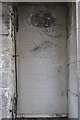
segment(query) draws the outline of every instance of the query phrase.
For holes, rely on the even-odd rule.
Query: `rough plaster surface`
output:
[[[43,6],[20,6],[19,9],[19,31],[17,35],[18,47],[18,70],[19,68],[18,77],[18,96],[19,100],[18,105],[18,109],[19,115],[22,114],[26,116],[35,116],[39,115],[44,116],[49,115],[53,116],[57,116],[63,114],[67,115],[67,81],[66,77],[67,73],[66,69],[67,65],[66,60],[66,33],[67,35],[66,28],[66,9],[63,5],[63,7],[58,6],[54,7],[49,6],[47,7]],[[32,24],[30,20],[31,16],[35,14],[37,10],[44,10],[47,9],[55,18],[55,23],[50,27],[42,27],[42,25],[38,27],[36,27]]]

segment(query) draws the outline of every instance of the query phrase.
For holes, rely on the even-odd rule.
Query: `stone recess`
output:
[[[11,23],[12,13],[11,15],[12,11],[12,8],[10,3],[2,3],[0,2],[0,28],[1,28],[0,33],[0,51],[3,51],[1,52],[0,53],[1,58],[0,61],[0,76],[1,74],[0,79],[1,77],[0,82],[1,83],[0,86],[1,93],[0,96],[3,96],[1,97],[0,97],[0,101],[2,101],[2,105],[0,107],[0,113],[2,116],[2,118],[7,118],[11,117],[10,108],[11,110],[11,100],[13,96],[14,92],[14,82],[13,84],[14,78],[14,60],[13,55],[14,47],[13,42],[14,44],[13,38],[14,38],[13,34],[14,26],[13,27]]]
[[[12,11],[12,7],[11,7],[10,3],[1,3],[0,1],[0,57],[1,55],[0,62],[0,104],[1,102],[0,107],[0,120],[1,120],[1,118],[7,118],[11,117],[10,108],[11,110],[11,99],[12,99],[14,94],[15,82],[14,64],[14,57],[13,59],[14,51],[14,37],[13,33],[14,31],[14,27],[12,23],[13,21],[13,16],[11,15]],[[78,97],[79,96],[79,106],[78,104],[79,112],[79,119],[80,117],[80,53],[79,55],[80,49],[80,40],[79,42],[80,36],[80,1],[78,4],[78,34],[77,39],[76,41],[76,37],[74,37],[76,33],[76,22],[75,3],[71,4],[73,5],[69,7],[69,13],[68,20],[69,18],[68,27],[68,49],[70,51],[68,57],[68,64],[70,64],[68,68],[69,72],[69,83],[70,81],[69,92],[70,96],[68,97],[72,100],[73,98],[73,101],[77,101],[78,99],[77,99]],[[74,85],[75,80],[77,80],[77,74],[78,72],[79,87],[79,92],[78,96],[77,95],[77,89],[73,89],[72,87],[72,83]],[[77,67],[76,64],[78,65],[78,71],[76,74],[77,69],[76,71],[73,70]],[[76,51],[78,56],[78,61],[76,61]],[[68,101],[72,103],[70,105],[74,106],[73,102],[72,101]],[[69,111],[71,114],[75,114],[70,112],[72,112],[72,110],[70,108]],[[78,45],[76,42],[78,39]],[[78,51],[75,50],[78,48]],[[76,102],[75,106],[76,108],[76,104],[77,104]],[[76,113],[75,116],[77,116]],[[74,95],[72,94],[75,93]],[[73,9],[73,13],[72,11]],[[73,47],[74,45],[74,49]],[[70,115],[69,117],[71,117]],[[71,91],[73,92],[70,92]]]

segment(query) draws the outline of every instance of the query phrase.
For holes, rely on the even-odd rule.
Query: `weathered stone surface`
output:
[[[78,30],[78,33],[77,40],[78,38],[77,43],[78,43],[77,46],[78,44],[77,49],[78,47],[77,54],[77,60],[80,61],[80,29],[76,29]]]
[[[8,118],[9,114],[9,110],[7,109],[2,109],[2,118]]]
[[[0,109],[0,120],[2,119],[2,109]]]
[[[68,37],[71,33],[72,35],[72,31],[73,33],[76,28],[76,4],[74,3],[68,3],[68,14],[69,12],[68,17]]]
[[[14,67],[11,66],[15,66],[11,64],[14,62],[12,62],[13,60],[12,58],[13,54],[12,49],[13,49],[12,45],[13,47],[12,42],[12,38],[10,32],[11,32],[10,19],[11,15],[10,17],[11,12],[10,10],[11,8],[10,3],[2,3],[2,7],[0,2],[0,29],[1,27],[0,32],[0,57],[1,55],[0,60],[0,76],[1,74],[0,79],[0,90],[1,88],[0,95],[0,103],[2,102],[2,104],[0,104],[0,110],[0,114],[2,114],[2,118],[6,118],[10,117],[10,113],[9,109],[10,111],[11,98],[14,92],[13,85],[14,87],[13,81],[13,77],[14,79],[13,74],[15,72],[11,72],[14,71]],[[13,70],[11,69],[13,68]]]
[[[4,36],[6,35],[2,36],[1,35],[2,41],[2,46],[1,44],[2,48],[3,52],[5,47],[6,48],[8,49],[9,48],[10,50],[11,41],[11,37],[9,36]]]
[[[78,3],[78,22],[77,25],[78,23],[78,28],[80,28],[80,0]]]
[[[5,90],[1,90],[4,92],[0,92],[0,104],[1,102],[1,97],[2,99],[2,109],[0,109],[0,118],[2,114],[3,118],[8,117],[9,117],[9,108],[10,104],[8,100],[10,100],[14,92],[14,82],[15,78],[14,73],[14,59],[12,59],[12,53],[13,55],[12,48],[12,38],[10,36],[10,11],[11,13],[10,8],[10,4],[8,3],[3,3],[3,4],[2,6],[0,2],[0,17],[2,16],[2,18],[0,18],[0,26],[1,30],[0,28],[0,33],[3,33],[7,35],[3,35],[1,36],[0,34],[0,51],[2,50],[0,63],[0,70],[6,71],[8,72],[3,72],[1,78],[2,78],[2,82],[1,80],[0,82],[2,85],[0,87],[2,89],[8,88],[8,85],[10,85],[10,91]],[[74,32],[76,27],[76,19],[74,18],[76,18],[75,14],[76,16],[75,9],[75,2],[74,5],[71,7],[70,8],[69,12],[70,12],[69,16],[67,17],[69,17],[68,30],[69,48],[69,52],[70,51],[68,58],[69,57],[68,61],[70,62],[68,63],[76,62],[76,32]],[[75,70],[76,66],[74,65],[70,65],[69,68],[69,79],[71,91],[72,89],[75,93],[76,92],[75,88],[76,87],[72,88],[72,83],[74,84],[77,79],[76,72],[76,68]],[[74,101],[78,99],[74,97],[76,96],[71,94],[70,98],[72,101],[72,97]],[[78,73],[79,81],[80,81],[80,70],[79,72],[80,68],[78,71],[79,75]],[[79,98],[79,114],[80,112],[80,96]],[[80,1],[79,3],[79,7],[78,8],[80,12]],[[78,49],[78,56],[80,50]],[[71,101],[72,102],[71,105],[73,105],[74,108],[73,102]],[[78,39],[80,39],[80,36],[78,36]],[[1,59],[2,61],[4,63],[1,63]],[[78,21],[79,23],[80,24],[80,20]],[[80,17],[80,13],[79,11],[79,15]],[[79,42],[78,45],[79,45],[80,45]],[[13,48],[14,50],[14,45]],[[79,84],[80,87],[80,82]],[[1,15],[2,13],[3,15]],[[79,26],[80,29],[80,25]],[[78,47],[79,48],[80,48],[79,46]],[[10,74],[11,72],[11,76]],[[80,60],[80,57],[79,58]]]
[[[2,2],[0,2],[0,16],[2,16]]]
[[[2,75],[2,88],[7,88],[9,83],[9,73],[7,72],[3,72]]]
[[[79,120],[80,118],[80,0],[77,5],[77,13],[78,11],[77,15],[78,13],[77,20],[78,18],[77,26],[78,24],[77,29],[78,34],[76,35],[78,35],[77,38],[77,58],[78,64],[77,62],[78,70],[78,82],[79,86],[78,84],[79,90],[79,95],[78,106],[79,110],[78,108],[79,112]]]
[[[6,71],[10,69],[10,63],[9,59],[5,57],[6,58],[2,58],[2,60],[0,64],[0,70],[2,70]]]
[[[9,95],[9,94],[7,90],[2,90],[2,108],[6,109],[8,106],[9,97],[8,99]]]
[[[68,52],[67,50],[68,54],[68,64],[76,62],[77,56],[76,52],[77,54],[77,34],[75,29],[74,32],[71,33],[68,38],[68,43],[67,48]]]
[[[2,109],[2,90],[0,90],[0,109]]]
[[[75,5],[77,4],[73,3],[70,3],[68,7],[69,8],[68,11],[69,9],[68,14],[68,40],[67,45],[68,49],[67,47],[68,62],[68,77],[69,75],[68,80],[68,117],[71,118],[74,116],[74,118],[78,118],[78,83],[77,68],[77,39],[76,24],[76,7]]]

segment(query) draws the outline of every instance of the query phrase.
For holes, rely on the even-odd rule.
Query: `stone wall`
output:
[[[76,28],[77,32],[77,60],[78,74],[78,84],[79,90],[78,88],[79,91],[79,95],[78,93],[79,97],[79,102],[78,100],[79,104],[78,102],[79,115],[79,120],[80,118],[80,3],[79,1],[76,5],[76,10],[77,16],[76,14],[77,24],[77,30]]]
[[[74,3],[68,3],[68,34],[67,45],[68,65],[68,117],[70,118],[74,118],[72,117],[77,118],[78,118],[78,79],[77,75],[78,77],[77,72],[77,38],[76,23],[76,4]]]
[[[14,40],[13,33],[13,27],[11,23],[12,13],[12,9],[10,3],[0,3],[0,29],[1,27],[0,32],[0,57],[1,55],[0,62],[0,78],[1,76],[0,83],[1,83],[0,86],[0,103],[2,100],[2,105],[0,104],[1,105],[0,108],[0,115],[1,113],[0,118],[2,115],[2,118],[7,118],[11,116],[10,112],[11,106],[11,102],[14,92],[14,82],[13,84],[14,78],[14,62],[13,53],[14,55],[13,51],[14,53],[13,38]]]

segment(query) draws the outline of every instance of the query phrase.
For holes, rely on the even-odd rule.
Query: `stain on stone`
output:
[[[54,44],[54,42],[52,41],[46,40],[48,41],[44,41],[39,45],[37,45],[30,51],[33,52],[45,51],[46,49],[51,47],[52,48]]]
[[[57,44],[55,42],[54,46],[57,47]]]
[[[39,51],[41,47],[42,46],[38,46],[34,48],[34,51]]]
[[[37,10],[39,11],[35,13],[31,18],[31,22],[33,26],[40,27],[48,27],[52,26],[55,22],[55,19],[52,15],[52,13],[49,13],[48,10]]]
[[[60,70],[56,71],[59,72],[60,72]]]
[[[46,28],[41,31],[47,36],[51,38],[61,38],[62,36],[62,35],[58,29],[57,31],[56,27],[54,31],[53,27],[49,28]]]
[[[64,90],[61,94],[61,96],[64,96]]]

